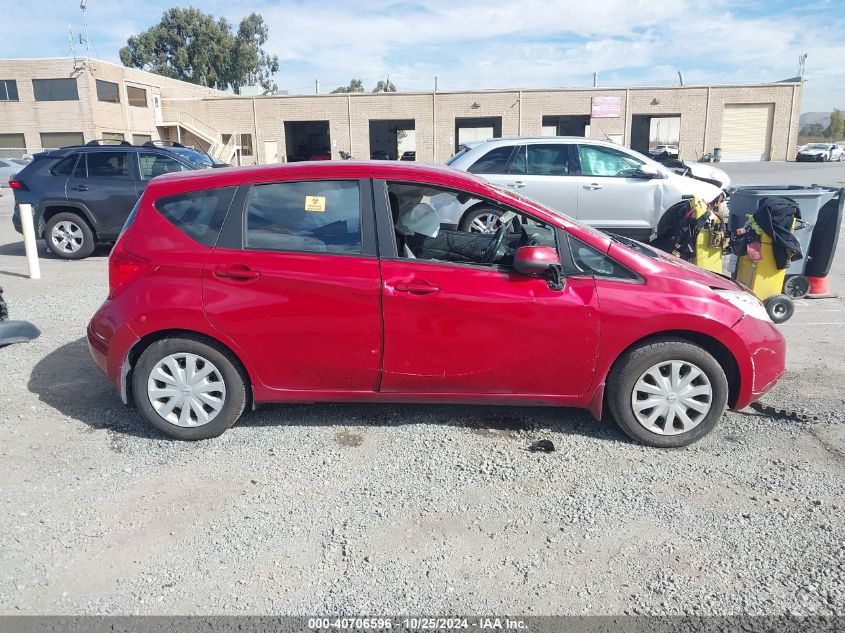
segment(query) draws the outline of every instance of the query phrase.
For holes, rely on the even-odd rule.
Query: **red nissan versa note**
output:
[[[758,299],[732,280],[705,271],[639,243],[605,235],[462,171],[404,163],[343,161],[180,173],[153,178],[129,219],[110,256],[109,295],[88,326],[92,356],[127,403],[132,400],[151,424],[170,437],[192,440],[217,436],[235,423],[246,407],[271,402],[366,401],[553,405],[587,408],[598,419],[606,407],[625,433],[641,443],[661,447],[685,446],[708,434],[728,407],[743,408],[769,390],[784,372],[785,342]],[[485,208],[497,211],[492,222],[468,232],[439,222],[459,209],[476,211]]]

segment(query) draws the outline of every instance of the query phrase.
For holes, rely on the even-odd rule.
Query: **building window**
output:
[[[132,136],[132,140],[133,145],[142,145],[147,142],[150,142],[152,139],[151,135],[136,134]]]
[[[0,134],[0,148],[5,149],[25,149],[25,138],[23,133],[6,133],[4,134]]]
[[[35,101],[75,101],[79,99],[77,87],[77,83],[75,78],[70,78],[66,79],[32,79]]]
[[[237,148],[240,150],[241,156],[253,156],[252,134],[239,134],[240,140],[240,146]],[[228,144],[233,134],[222,134],[222,140],[224,144]]]
[[[110,82],[97,79],[96,82],[96,88],[98,100],[103,102],[116,103],[120,103],[119,87],[117,83]]]
[[[127,85],[127,89],[128,105],[136,107],[142,107],[146,108],[147,106],[146,90],[141,88]]]
[[[110,141],[111,143],[118,144],[123,141],[125,141],[125,137],[123,133],[107,132],[103,132],[101,137],[103,141]]]
[[[17,84],[15,80],[0,80],[0,101],[18,101],[18,95]]]
[[[42,149],[53,149],[70,146],[84,144],[84,138],[82,132],[60,132],[56,133],[40,133]]]

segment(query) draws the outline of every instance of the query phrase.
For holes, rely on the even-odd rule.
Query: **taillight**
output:
[[[109,258],[109,291],[108,298],[112,299],[116,296],[120,289],[138,277],[148,272],[151,263],[147,259],[131,253],[124,247],[126,239],[119,239],[115,245]]]
[[[10,188],[14,190],[28,191],[28,187],[21,181],[17,179],[11,178],[8,183]]]

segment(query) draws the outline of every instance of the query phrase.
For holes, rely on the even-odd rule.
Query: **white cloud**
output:
[[[840,16],[833,3],[819,2],[772,12],[766,3],[684,0],[604,0],[594,3],[571,0],[525,0],[521,2],[487,0],[404,2],[391,0],[304,2],[300,0],[216,0],[202,3],[203,10],[225,16],[235,24],[252,10],[263,14],[270,27],[270,50],[280,57],[279,85],[291,89],[310,92],[317,77],[326,91],[360,76],[368,87],[388,74],[401,89],[430,89],[437,74],[442,89],[525,87],[589,85],[593,71],[599,71],[601,83],[676,83],[676,70],[684,70],[687,83],[737,82],[750,83],[779,80],[796,75],[798,54],[809,53],[803,110],[822,110],[845,106],[845,73],[840,65],[845,57],[845,16]],[[67,49],[67,23],[81,24],[77,0],[13,3],[5,18],[21,28],[11,29],[0,52],[32,56],[62,55]],[[92,41],[100,55],[114,61],[128,34],[150,26],[172,1],[146,2],[144,12],[126,10],[123,4],[110,0],[89,1]]]

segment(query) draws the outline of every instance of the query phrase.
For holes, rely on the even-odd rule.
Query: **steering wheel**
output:
[[[481,259],[481,263],[492,263],[503,243],[505,238],[508,233],[510,225],[516,216],[514,212],[507,212],[500,217],[500,225],[495,234],[490,244],[483,253]]]

